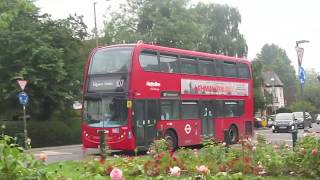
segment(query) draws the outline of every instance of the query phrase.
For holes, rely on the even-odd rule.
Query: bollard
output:
[[[105,136],[105,130],[100,130],[98,131],[100,142],[100,146],[99,144],[100,152],[101,160],[105,160],[106,156],[106,151]]]
[[[295,148],[297,141],[297,136],[298,132],[296,129],[292,131],[292,141],[293,145],[292,143],[293,147],[294,148]]]
[[[228,130],[224,130],[224,141],[226,144],[227,149],[231,143],[230,142],[229,135],[229,131]]]

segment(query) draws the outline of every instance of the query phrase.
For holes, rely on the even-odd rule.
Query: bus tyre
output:
[[[166,135],[164,136],[166,141],[167,141],[169,148],[170,149],[175,150],[177,147],[177,138],[174,132],[172,131],[168,131],[164,134]]]
[[[229,137],[228,137],[231,144],[233,144],[237,143],[239,139],[239,135],[237,127],[234,125],[233,124],[230,128],[228,133]]]

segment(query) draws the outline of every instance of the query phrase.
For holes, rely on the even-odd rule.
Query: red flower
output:
[[[222,172],[226,172],[226,166],[221,164],[220,166],[219,164],[219,171]]]
[[[169,152],[170,156],[173,156],[174,152],[173,149],[170,149]]]
[[[244,159],[243,159],[245,164],[247,164],[251,163],[252,159],[250,156],[245,156]]]
[[[318,154],[318,149],[316,148],[312,150],[312,154],[313,156],[317,156]]]
[[[104,164],[105,160],[106,159],[102,157],[101,156],[99,160],[100,164]]]
[[[108,177],[109,176],[111,172],[113,169],[114,168],[110,165],[105,169],[105,173]]]

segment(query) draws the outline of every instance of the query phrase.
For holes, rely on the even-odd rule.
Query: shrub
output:
[[[81,142],[81,136],[80,121],[76,118],[72,118],[68,121],[69,126],[64,122],[59,120],[39,121],[28,121],[27,124],[28,135],[30,138],[32,147],[41,147],[54,146],[61,145],[76,144]],[[23,133],[23,123],[20,121],[5,121],[6,127],[5,133],[13,137]]]
[[[4,178],[7,179],[47,179],[47,177],[46,173],[41,170],[39,170],[40,165],[41,167],[41,162],[36,160],[35,159],[32,155],[27,154],[23,153],[23,149],[15,144],[13,144],[14,140],[12,137],[5,135],[1,135],[0,138],[0,179]]]

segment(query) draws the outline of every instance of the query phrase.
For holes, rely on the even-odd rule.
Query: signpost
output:
[[[302,69],[304,68],[300,66],[299,69],[298,73],[300,82],[302,85],[305,83],[306,78],[306,74],[304,69]]]
[[[28,94],[23,91],[25,88],[27,84],[27,81],[25,80],[17,80],[17,82],[19,85],[22,91],[18,94],[18,98],[20,103],[23,107],[23,114],[24,130],[24,137],[25,149],[29,148],[28,147],[28,139],[27,130],[26,113],[26,105],[28,102],[29,98]]]
[[[302,62],[304,51],[304,49],[300,47],[299,48],[299,44],[303,43],[307,43],[310,41],[306,40],[299,40],[301,41],[296,41],[296,46],[295,48],[297,53],[298,59],[298,64],[299,68],[298,73],[300,74],[298,74],[301,87],[301,95],[302,103],[304,103],[304,99],[303,86],[306,80],[306,74],[303,68],[302,67]],[[305,108],[304,105],[302,109],[303,111],[303,117],[304,127],[304,131],[307,131],[306,128],[307,125],[305,117]]]

